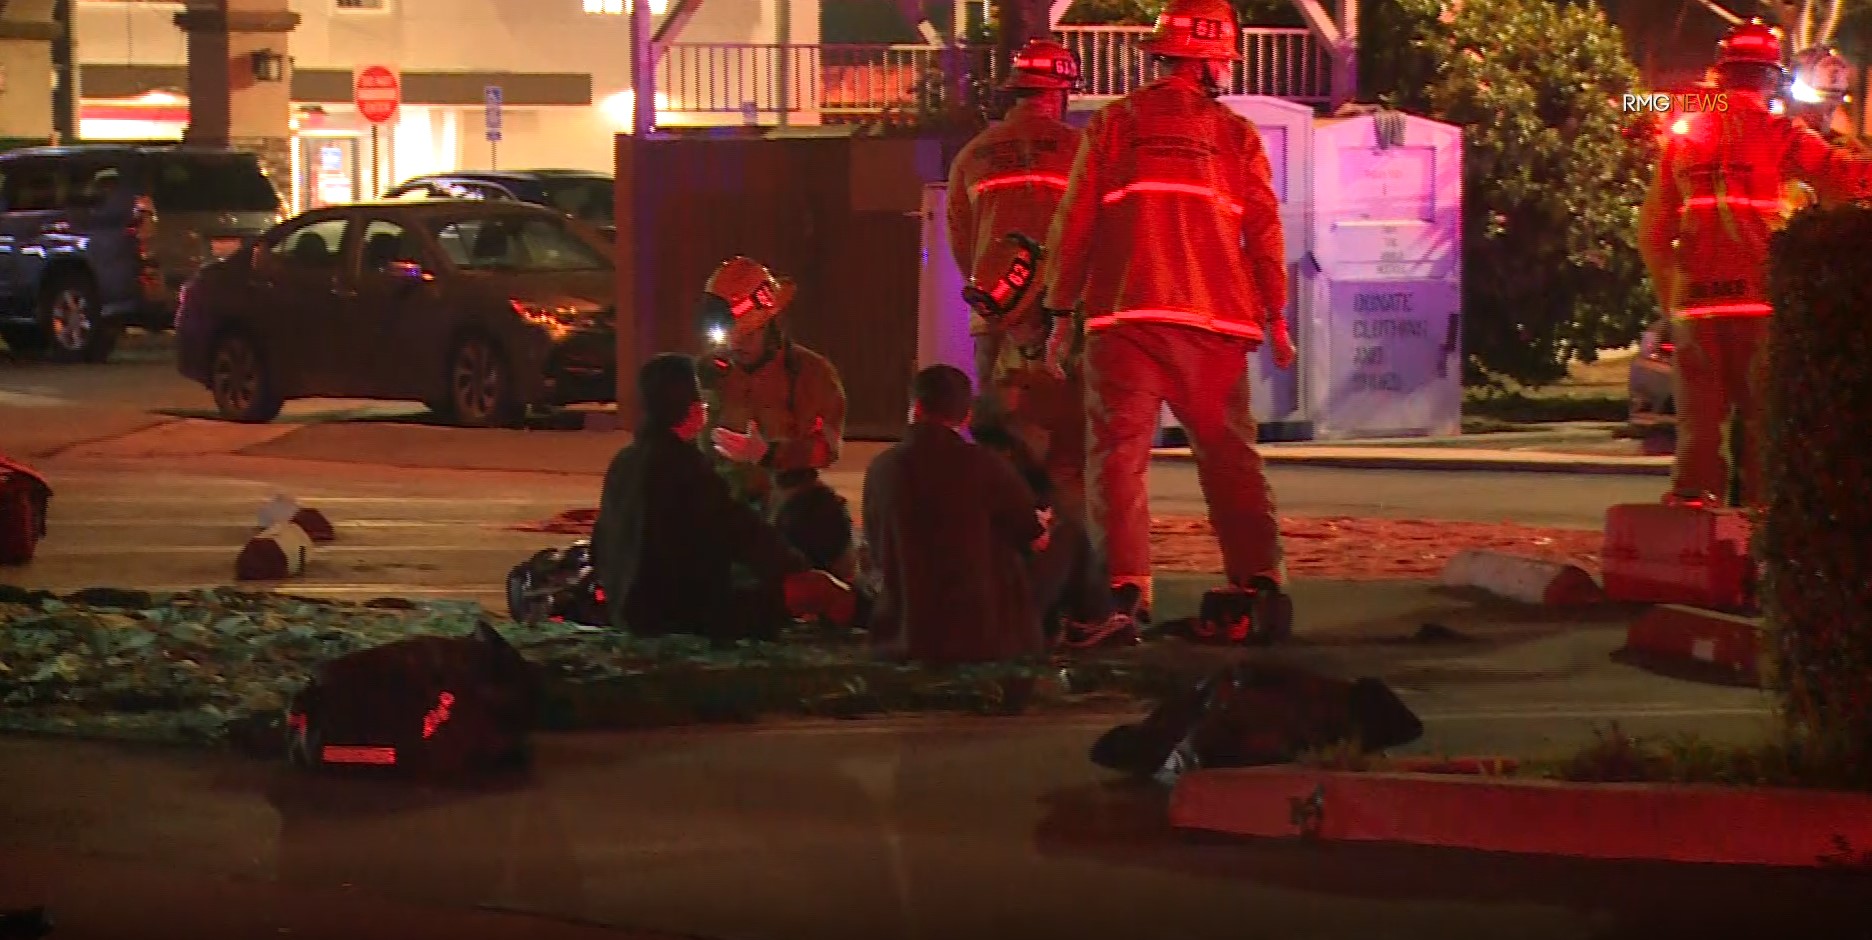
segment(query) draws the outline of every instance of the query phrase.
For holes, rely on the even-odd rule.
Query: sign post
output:
[[[500,85],[490,85],[484,87],[485,115],[485,136],[490,145],[490,169],[498,169],[498,144],[502,138],[502,121],[503,91]]]
[[[399,72],[392,67],[373,65],[359,68],[354,73],[354,103],[360,114],[371,126],[371,169],[370,180],[373,199],[381,193],[382,188],[379,176],[382,161],[380,157],[378,127],[396,116],[400,107],[402,89]]]

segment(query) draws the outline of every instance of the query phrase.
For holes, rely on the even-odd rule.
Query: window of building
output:
[[[582,0],[583,10],[588,14],[621,15],[628,13],[631,8],[631,0]],[[667,12],[670,0],[649,0],[650,10],[653,16],[662,16]]]

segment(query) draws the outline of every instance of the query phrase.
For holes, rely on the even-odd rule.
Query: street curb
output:
[[[1759,682],[1762,676],[1761,659],[1764,649],[1761,619],[1681,605],[1657,605],[1641,615],[1628,629],[1625,652],[1681,664],[1716,668],[1752,682]]]
[[[1170,804],[1170,823],[1177,828],[1263,838],[1309,837],[1337,841],[1389,842],[1488,851],[1598,859],[1627,859],[1817,868],[1872,850],[1872,795],[1812,790],[1620,783],[1590,784],[1452,775],[1339,772],[1286,767],[1196,771],[1179,779]]]
[[[1445,586],[1478,588],[1492,594],[1532,605],[1558,607],[1594,605],[1605,602],[1605,594],[1591,574],[1578,565],[1484,549],[1471,549],[1459,553],[1446,564],[1439,580]]]
[[[1653,458],[1598,459],[1585,457],[1574,459],[1556,459],[1554,455],[1530,458],[1517,456],[1509,452],[1498,452],[1501,456],[1482,457],[1408,453],[1400,454],[1394,449],[1368,455],[1285,453],[1274,447],[1263,446],[1259,451],[1265,463],[1347,469],[1403,470],[1458,472],[1507,472],[1669,476],[1670,464],[1651,462]],[[1154,448],[1152,458],[1184,462],[1194,461],[1193,452],[1187,448]]]

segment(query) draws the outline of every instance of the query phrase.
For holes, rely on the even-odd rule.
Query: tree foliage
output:
[[[1573,359],[1593,360],[1597,349],[1629,345],[1656,315],[1657,305],[1636,247],[1636,217],[1655,159],[1656,133],[1648,120],[1622,113],[1619,97],[1639,84],[1617,31],[1594,2],[1557,3],[1552,0],[1475,0],[1447,5],[1439,0],[1370,0],[1365,39],[1364,86],[1391,106],[1465,127],[1464,299],[1470,380],[1504,376],[1529,385],[1560,379]]]

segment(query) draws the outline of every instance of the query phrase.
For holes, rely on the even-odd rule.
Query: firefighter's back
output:
[[[1087,134],[1096,135],[1102,192],[1086,295],[1090,315],[1156,310],[1167,315],[1191,314],[1206,323],[1256,324],[1255,335],[1263,314],[1249,267],[1242,263],[1244,213],[1278,214],[1265,180],[1251,180],[1251,157],[1262,150],[1253,125],[1188,82],[1167,78],[1135,92],[1097,114]]]
[[[1039,242],[1045,238],[1049,224],[1064,193],[1080,141],[1080,130],[1019,104],[1005,118],[982,132],[957,155],[961,180],[973,205],[974,230],[971,257],[979,261],[992,254],[990,247],[1011,232],[1019,232]],[[989,282],[1000,273],[972,269],[969,274]]]

